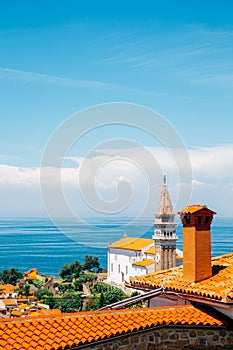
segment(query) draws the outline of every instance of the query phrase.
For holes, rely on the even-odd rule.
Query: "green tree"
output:
[[[91,284],[90,283],[89,287],[92,293],[98,293],[105,292],[111,289],[111,286],[108,285],[104,283],[100,282],[96,282]]]
[[[60,277],[65,280],[70,282],[74,279],[80,278],[79,277],[83,270],[83,268],[82,264],[78,261],[75,261],[70,264],[71,265],[66,264],[63,266],[59,273]]]
[[[85,302],[84,307],[84,311],[95,310],[97,310],[99,307],[99,300],[95,295],[93,296],[92,296]]]
[[[117,288],[113,288],[102,283],[97,282],[93,285],[97,285],[98,294],[96,294],[92,295],[86,302],[85,301],[84,308],[86,311],[91,310],[95,310],[103,307],[118,301],[125,299],[127,296],[123,291]],[[90,288],[93,293],[95,289],[96,288],[93,289]]]
[[[88,273],[82,272],[81,276],[80,276],[79,280],[83,282],[81,283],[91,282],[96,281],[98,277],[96,274],[92,273]]]
[[[56,300],[52,294],[48,295],[44,295],[43,299],[42,300],[43,303],[49,305],[50,309],[54,309],[55,307],[55,300]]]
[[[23,275],[18,269],[12,268],[8,270],[7,269],[3,270],[0,274],[0,280],[2,280],[4,284],[9,284],[16,285],[19,280],[23,278]]]
[[[90,255],[86,255],[84,259],[84,266],[83,266],[85,270],[99,272],[100,268],[100,263],[99,265],[98,257],[94,257]]]
[[[131,295],[131,297],[138,296],[142,294],[138,291],[133,291]]]
[[[82,301],[80,295],[76,294],[68,293],[66,295],[66,293],[61,297],[53,299],[55,300],[53,308],[57,308],[61,310],[63,312],[68,312],[66,313],[79,311],[82,305]]]
[[[77,279],[74,283],[74,287],[75,291],[83,291],[83,283],[84,283],[81,279]]]
[[[23,289],[23,293],[22,294],[27,297],[30,295],[30,285],[29,284],[25,284],[22,289]]]
[[[34,294],[37,299],[43,303],[47,304],[46,300],[47,301],[48,301],[48,297],[53,297],[53,295],[49,290],[45,288],[40,288],[42,289],[38,289]]]
[[[126,294],[121,290],[117,288],[113,288],[115,289],[108,290],[107,292],[104,292],[104,306],[107,305],[111,304],[124,299],[125,297],[126,299]]]
[[[73,289],[72,285],[70,284],[58,284],[58,291],[62,293],[64,293],[68,291],[72,291]]]
[[[72,272],[70,266],[67,264],[65,264],[60,271],[59,274],[62,279],[66,279],[66,280],[71,278],[72,274]]]
[[[106,305],[105,302],[104,292],[103,294],[102,291],[98,300],[98,308],[101,308]]]
[[[70,267],[72,275],[73,278],[75,279],[79,278],[80,275],[83,270],[83,268],[82,264],[78,261],[75,261],[71,263]]]

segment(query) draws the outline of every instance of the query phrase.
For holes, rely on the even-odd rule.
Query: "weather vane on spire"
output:
[[[165,174],[163,177],[163,183],[165,187],[167,184],[167,176]]]

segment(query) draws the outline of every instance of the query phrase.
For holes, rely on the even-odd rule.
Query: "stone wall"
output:
[[[76,349],[97,350],[178,350],[189,349],[208,350],[233,349],[233,331],[221,328],[193,327],[179,327],[157,327],[153,330],[150,330],[113,338],[109,340],[91,345],[84,346],[80,346]]]

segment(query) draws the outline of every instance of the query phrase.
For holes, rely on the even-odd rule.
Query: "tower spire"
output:
[[[169,215],[174,215],[173,210],[172,202],[171,201],[167,186],[167,177],[165,174],[163,177],[163,186],[161,192],[159,202],[156,211],[156,217],[159,216],[166,214]]]
[[[165,174],[163,177],[163,185],[161,190],[159,202],[156,210],[154,228],[154,233],[153,238],[155,242],[155,248],[156,256],[155,269],[156,271],[170,268],[176,266],[176,241],[178,238],[176,234],[176,225],[174,219],[175,215],[174,215],[172,203],[170,197],[167,186],[167,177]]]

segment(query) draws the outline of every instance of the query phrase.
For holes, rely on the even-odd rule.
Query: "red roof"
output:
[[[162,325],[188,325],[211,326],[221,326],[222,322],[191,306],[185,306],[162,307],[146,309],[147,308],[106,311],[96,311],[83,313],[65,314],[60,316],[46,317],[10,319],[0,321],[0,349],[9,350],[46,350],[69,349],[76,346],[106,339],[111,339],[111,337]]]

